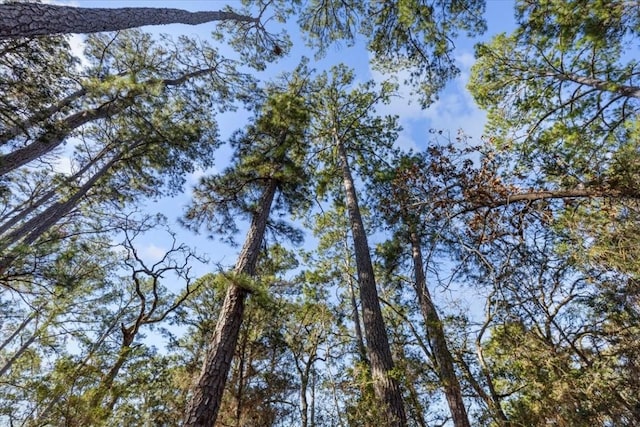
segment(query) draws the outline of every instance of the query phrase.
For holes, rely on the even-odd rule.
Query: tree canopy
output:
[[[371,426],[635,426],[640,424],[640,271],[638,267],[640,178],[638,52],[639,6],[625,1],[546,0],[509,2],[515,19],[507,32],[493,30],[484,0],[303,1],[240,1],[213,13],[157,8],[90,8],[10,1],[0,5],[0,179],[0,423],[4,425]],[[488,119],[482,136],[434,121],[427,132],[401,128],[453,106],[449,82],[463,82]],[[175,23],[212,23],[205,36],[160,34],[144,26]],[[474,38],[475,60],[467,72],[459,42]],[[367,63],[353,68],[352,53],[365,53]],[[81,56],[70,33],[84,33]],[[414,101],[420,116],[403,108]]]

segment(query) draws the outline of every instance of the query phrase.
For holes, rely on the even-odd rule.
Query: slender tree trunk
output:
[[[6,361],[2,367],[0,367],[0,377],[4,376],[9,370],[12,366],[15,361],[23,355],[30,346],[38,337],[42,329],[38,329],[28,338],[14,354],[11,358]]]
[[[356,337],[356,343],[360,360],[368,365],[369,363],[367,357],[361,325],[361,321],[357,304],[356,295],[352,278],[350,271],[351,265],[350,267],[348,252],[348,245],[346,235],[344,240],[345,246],[345,260],[346,278],[349,289],[351,306],[352,306],[352,313]]]
[[[115,380],[121,369],[130,357],[132,349],[131,346],[139,330],[140,326],[145,323],[140,316],[134,323],[128,327],[121,323],[121,331],[123,335],[120,350],[115,363],[110,369],[102,378],[90,402],[90,408],[96,408],[101,405],[104,398],[111,389]],[[102,416],[106,418],[119,398],[117,395],[114,395],[107,407],[108,410]],[[145,307],[143,302],[142,307]]]
[[[308,427],[316,427],[315,417],[316,397],[316,372],[315,369],[312,373],[311,386],[311,404],[310,422],[310,426]]]
[[[86,95],[86,89],[81,88],[62,99],[57,103],[35,113],[26,119],[7,129],[4,133],[0,134],[0,145],[4,144],[10,141],[14,138],[23,133],[28,135],[28,130],[37,124],[52,118],[56,114],[60,112],[82,96]]]
[[[304,374],[301,379],[300,392],[300,403],[301,423],[301,427],[309,427],[309,422],[308,418],[309,407],[308,400],[306,395],[308,386],[308,379]]]
[[[30,244],[34,242],[61,219],[71,211],[96,183],[100,179],[104,177],[111,168],[121,158],[121,153],[118,153],[104,165],[67,199],[61,202],[57,202],[10,233],[3,240],[0,248],[4,249],[21,240],[25,244]],[[0,264],[4,266],[4,262],[0,262]]]
[[[219,410],[226,381],[238,339],[245,306],[245,300],[249,291],[234,283],[230,282],[214,333],[205,356],[205,360],[198,380],[194,388],[192,397],[187,409],[185,427],[209,427],[213,426]],[[263,239],[270,210],[277,188],[277,180],[271,179],[267,184],[257,210],[254,215],[240,255],[235,267],[235,272],[243,275],[254,276],[259,252]]]
[[[236,14],[232,12],[218,11],[192,12],[178,9],[162,8],[84,8],[34,3],[11,3],[0,5],[0,38],[15,38],[29,36],[69,33],[91,33],[107,31],[117,31],[125,29],[150,25],[162,25],[176,23],[195,25],[215,21],[233,21],[253,23],[258,23],[258,18]]]
[[[112,322],[106,330],[102,333],[100,337],[91,344],[91,347],[82,360],[75,365],[73,371],[68,374],[68,378],[77,378],[78,374],[88,363],[92,359],[99,348],[107,339],[115,328],[117,328],[119,321],[124,313],[125,310],[121,309],[119,313],[115,316],[116,320]],[[64,396],[66,392],[57,392],[51,399],[43,410],[35,417],[40,425],[47,425],[46,418],[54,407]]]
[[[410,224],[409,224],[412,253],[415,275],[415,288],[434,356],[439,376],[443,386],[446,398],[453,420],[455,427],[470,427],[468,416],[463,401],[461,387],[454,369],[453,358],[448,348],[443,327],[427,286],[422,257],[420,237]]]
[[[103,377],[94,394],[91,399],[89,406],[92,408],[96,408],[100,406],[104,398],[112,388],[113,383],[118,375],[122,367],[129,358],[131,351],[130,345],[126,344],[122,344],[116,361],[107,373]],[[103,413],[103,421],[108,416],[108,412]]]
[[[131,91],[122,98],[109,101],[95,108],[76,112],[55,123],[52,130],[47,131],[40,135],[31,143],[26,146],[0,156],[0,177],[43,156],[62,144],[72,131],[86,124],[97,120],[109,118],[124,111],[129,107],[135,104],[139,97],[143,92],[137,89]],[[211,67],[190,72],[173,79],[149,79],[143,86],[159,85],[163,88],[178,86],[193,78],[216,72],[216,67]],[[0,14],[2,6],[0,4]]]
[[[28,163],[37,159],[50,152],[61,144],[67,138],[71,131],[78,128],[83,125],[96,120],[110,117],[125,110],[126,108],[134,103],[135,97],[131,97],[124,100],[111,102],[96,108],[75,113],[62,120],[54,126],[54,129],[44,133],[38,137],[35,141],[24,147],[13,151],[0,157],[0,176],[4,175]]]
[[[478,360],[489,390],[489,398],[485,400],[489,408],[491,409],[494,416],[494,420],[498,422],[500,426],[506,427],[510,427],[511,425],[501,406],[501,399],[495,388],[490,370],[485,361],[481,344],[478,339],[476,342],[476,348]]]
[[[61,190],[58,188],[53,188],[34,201],[27,202],[28,206],[22,209],[18,208],[7,214],[10,218],[0,225],[0,237],[13,227],[18,223],[26,218],[53,198]],[[65,185],[72,185],[77,181],[90,169],[95,166],[99,161],[103,159],[108,152],[107,148],[105,148],[95,157],[88,162],[77,172],[72,176],[65,179]]]
[[[0,352],[8,345],[30,324],[36,317],[40,309],[44,306],[41,306],[33,311],[29,316],[25,318],[15,331],[0,345]]]
[[[335,134],[344,186],[346,201],[354,243],[355,254],[362,307],[364,329],[375,394],[382,404],[387,426],[406,426],[406,419],[402,395],[398,381],[392,377],[393,364],[388,337],[386,331],[379,301],[367,238],[358,204],[357,196],[347,157],[346,149]]]
[[[408,378],[404,381],[407,393],[405,400],[405,405],[407,416],[411,420],[414,425],[421,427],[428,427],[425,418],[426,413],[424,407],[420,401],[420,395],[415,386],[415,382],[414,378]],[[404,345],[394,346],[393,357],[397,360],[401,360],[407,357]]]
[[[248,337],[248,332],[246,329],[244,334],[243,334],[241,347],[240,352],[240,357],[238,363],[238,383],[236,397],[236,412],[235,416],[236,426],[239,427],[241,426],[242,416],[243,396],[244,392],[244,377],[246,354],[247,345]]]

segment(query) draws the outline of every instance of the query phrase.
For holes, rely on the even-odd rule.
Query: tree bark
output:
[[[334,136],[337,146],[343,178],[343,182],[351,229],[353,237],[361,300],[364,329],[375,394],[382,404],[385,417],[385,426],[406,426],[406,419],[402,395],[398,381],[391,375],[394,367],[389,343],[379,302],[367,238],[362,219],[345,147],[335,134]]]
[[[150,25],[163,25],[177,23],[195,25],[215,21],[233,21],[251,23],[259,22],[258,18],[237,14],[233,12],[215,11],[190,12],[185,10],[166,8],[85,8],[33,3],[11,3],[0,5],[0,38],[14,38],[54,34],[77,33],[92,33],[108,31],[117,31],[125,29]]]
[[[443,327],[427,286],[423,263],[420,238],[411,224],[409,238],[411,243],[412,255],[414,267],[415,281],[414,285],[420,307],[425,323],[436,364],[437,371],[443,386],[446,398],[453,419],[454,427],[470,427],[468,416],[463,401],[461,387],[454,369],[453,358],[448,348]]]
[[[356,343],[360,360],[368,365],[366,350],[363,337],[359,312],[356,297],[353,281],[350,272],[351,268],[348,255],[345,252],[345,268],[346,272],[345,276],[349,289],[350,302],[352,307],[352,313],[356,338]],[[347,235],[344,236],[345,251],[349,250],[348,249]]]
[[[193,395],[187,409],[185,427],[210,427],[214,425],[219,410],[226,381],[238,339],[244,311],[246,297],[250,291],[234,283],[230,282],[213,336],[211,340],[199,378],[193,391]],[[254,215],[240,255],[235,267],[235,273],[251,276],[255,275],[255,271],[260,248],[263,240],[269,214],[278,184],[275,179],[270,179],[265,189],[257,210]]]

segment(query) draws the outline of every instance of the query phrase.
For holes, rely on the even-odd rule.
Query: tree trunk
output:
[[[301,427],[309,427],[309,422],[308,417],[309,407],[308,400],[306,395],[308,386],[308,379],[305,375],[301,379],[300,390],[299,394],[300,400]]]
[[[97,351],[107,339],[115,328],[117,328],[119,321],[126,310],[121,309],[114,317],[116,320],[111,323],[107,329],[102,332],[101,336],[91,344],[91,346],[87,353],[84,355],[83,359],[74,365],[74,369],[68,373],[67,378],[78,378],[79,373],[88,363],[93,358]],[[43,410],[37,413],[38,407],[35,408],[33,412],[35,414],[34,419],[38,421],[38,425],[47,425],[46,419],[53,408],[66,394],[66,392],[61,390],[53,394],[53,396],[44,408]]]
[[[130,345],[122,344],[116,361],[109,371],[105,374],[96,388],[88,406],[95,409],[100,407],[104,398],[112,388],[113,384],[121,369],[127,361],[131,353],[131,349]],[[107,411],[101,416],[101,421],[104,421],[109,415],[109,411]]]
[[[461,387],[455,372],[453,358],[448,348],[443,327],[427,286],[422,257],[420,237],[410,224],[410,238],[415,274],[415,287],[421,311],[424,318],[428,336],[432,347],[438,373],[443,386],[447,402],[450,409],[455,427],[470,427],[468,416],[463,401]]]
[[[14,209],[5,216],[10,218],[0,225],[0,237],[6,233],[17,224],[25,219],[52,199],[58,194],[61,189],[60,187],[49,190],[35,201],[29,201],[25,202],[28,206],[24,208],[18,207]],[[96,165],[99,161],[103,159],[108,152],[106,146],[100,153],[88,162],[77,172],[64,180],[64,185],[73,185],[89,170]]]
[[[47,131],[37,137],[32,143],[8,153],[0,156],[0,176],[4,175],[39,158],[55,149],[62,144],[72,131],[86,124],[97,120],[109,118],[124,111],[136,103],[143,91],[135,88],[121,98],[110,100],[95,108],[77,112],[58,121],[52,126],[52,130]],[[163,88],[178,86],[193,78],[212,73],[216,71],[215,66],[204,69],[193,71],[173,79],[150,79],[141,86],[159,85]],[[2,9],[0,4],[0,14]]]
[[[316,375],[317,375],[315,371],[312,372],[311,397],[311,404],[310,423],[309,427],[316,427],[315,417],[316,397],[315,395],[316,391]]]
[[[213,336],[211,340],[199,378],[194,388],[192,397],[187,409],[185,427],[209,427],[213,426],[219,410],[226,381],[238,339],[245,305],[245,299],[250,291],[230,282]],[[276,179],[270,179],[264,192],[257,210],[254,214],[245,242],[235,267],[236,273],[250,276],[254,276],[260,248],[262,243],[271,206],[277,187]]]
[[[394,367],[388,339],[381,311],[367,239],[359,207],[356,193],[345,147],[335,134],[344,186],[346,201],[354,244],[356,262],[360,292],[364,329],[375,394],[382,404],[385,417],[385,426],[406,426],[406,420],[402,395],[398,382],[391,374]]]
[[[245,327],[245,331],[242,337],[242,341],[240,351],[240,355],[237,368],[238,376],[236,400],[235,427],[241,427],[242,418],[243,400],[245,384],[245,361],[247,357],[247,345],[249,332]]]
[[[24,331],[31,321],[33,321],[39,313],[40,309],[44,308],[44,305],[37,308],[27,317],[23,321],[18,327],[5,341],[0,344],[0,351],[4,350],[4,348],[12,342],[20,333]]]
[[[4,133],[0,134],[0,145],[7,143],[22,133],[27,133],[26,131],[37,124],[46,121],[67,107],[87,93],[86,89],[81,88],[54,104],[46,108],[35,113],[31,116],[15,125],[10,128],[6,129]]]
[[[96,183],[100,179],[104,177],[111,168],[120,158],[123,153],[118,153],[104,165],[79,188],[69,197],[64,201],[55,203],[36,216],[31,219],[15,230],[7,235],[3,240],[0,249],[6,249],[13,244],[21,240],[23,244],[30,244],[34,242],[74,208]],[[4,266],[4,263],[0,263]]]
[[[232,12],[216,11],[191,12],[179,9],[161,8],[84,8],[34,3],[11,3],[0,5],[0,39],[67,33],[91,33],[109,31],[117,31],[125,29],[150,25],[163,25],[175,23],[194,25],[215,21],[234,21],[252,23],[259,22],[258,18],[236,14]]]
[[[353,281],[350,272],[349,256],[345,252],[345,266],[346,274],[345,274],[349,289],[350,297],[350,301],[352,308],[352,313],[356,338],[356,342],[360,361],[369,364],[367,357],[361,325],[361,322],[356,297]],[[346,235],[344,240],[346,252],[348,244]]]
[[[17,359],[21,357],[28,349],[33,342],[37,339],[44,328],[39,328],[26,340],[14,354],[14,355],[5,362],[0,369],[0,377],[4,376],[9,370]]]
[[[135,96],[131,96],[119,101],[108,102],[94,109],[78,112],[67,117],[56,124],[53,130],[46,132],[38,137],[35,141],[24,147],[13,151],[0,157],[0,176],[4,175],[30,162],[35,160],[48,153],[62,144],[71,132],[83,125],[96,120],[111,117],[118,113],[122,112],[126,108],[134,103]]]

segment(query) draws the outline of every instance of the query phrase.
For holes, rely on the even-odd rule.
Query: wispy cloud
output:
[[[218,169],[214,166],[205,170],[198,168],[192,172],[188,174],[187,179],[187,183],[194,185],[199,183],[200,178],[204,176],[213,175],[219,173]]]
[[[429,129],[441,130],[454,136],[460,129],[475,140],[480,140],[486,121],[486,113],[478,108],[466,87],[470,74],[470,69],[475,60],[474,55],[470,52],[463,52],[456,57],[456,62],[461,71],[460,75],[448,84],[446,88],[439,94],[439,99],[426,109],[422,109],[420,105],[411,94],[411,88],[401,82],[406,78],[406,73],[399,73],[395,76],[400,84],[398,96],[394,97],[389,104],[381,106],[377,109],[380,114],[398,115],[403,130],[398,140],[398,146],[402,148],[416,148],[422,146],[427,142]],[[378,82],[385,81],[389,77],[371,69],[371,74],[374,80]]]
[[[143,247],[142,247],[140,251],[140,255],[145,262],[155,263],[161,260],[165,255],[167,251],[166,249],[155,245],[156,244],[149,244]]]
[[[61,173],[67,175],[71,175],[72,173],[72,160],[70,157],[66,156],[62,156],[58,158],[57,158],[55,163],[53,167],[55,172]]]

